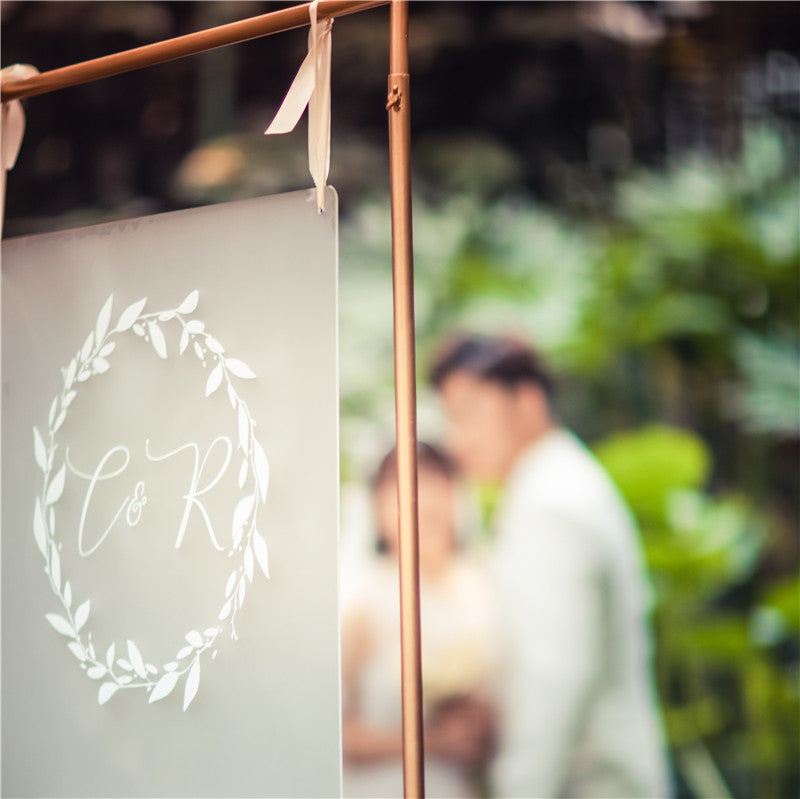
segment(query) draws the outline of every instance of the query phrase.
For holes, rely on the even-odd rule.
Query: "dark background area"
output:
[[[468,186],[465,165],[483,164],[489,194],[518,189],[569,212],[602,214],[610,180],[636,164],[657,165],[686,150],[729,157],[739,150],[742,118],[766,112],[797,119],[796,63],[798,7],[791,2],[659,2],[655,3],[411,2],[412,133],[417,189],[434,198]],[[308,185],[300,134],[292,142],[259,140],[301,61],[306,45],[306,30],[296,30],[32,99],[27,104],[28,130],[16,168],[9,176],[6,236],[60,224],[34,220],[78,212],[87,219],[178,208],[249,192],[278,191]],[[74,2],[2,2],[2,64],[25,62],[46,70],[283,7],[285,2]],[[362,193],[386,191],[385,75],[388,69],[388,9],[380,8],[337,20],[334,26],[332,183],[340,189],[345,211]],[[218,180],[181,178],[180,166],[193,151],[219,136],[237,137],[246,157],[215,165]]]

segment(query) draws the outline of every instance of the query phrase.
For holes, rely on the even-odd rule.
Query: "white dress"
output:
[[[437,702],[486,689],[492,673],[495,649],[493,645],[494,621],[487,576],[478,568],[455,559],[442,579],[434,581],[421,578],[420,595],[424,714],[428,715]],[[383,728],[401,726],[400,619],[397,563],[386,556],[369,563],[343,611],[345,619],[352,613],[368,629],[369,652],[359,674],[356,688],[358,713],[364,723]],[[344,798],[368,797],[378,799],[403,796],[402,761],[398,758],[369,764],[344,764]],[[430,799],[468,799],[476,795],[469,779],[460,768],[426,756],[425,763],[426,796]],[[344,696],[345,706],[351,698]]]
[[[649,595],[637,534],[629,513],[608,476],[583,445],[568,432],[556,429],[525,451],[512,472],[500,512],[494,569],[508,657],[501,683],[500,750],[493,769],[494,795],[504,797],[668,797],[670,790],[661,725],[650,674],[650,642],[647,626]]]

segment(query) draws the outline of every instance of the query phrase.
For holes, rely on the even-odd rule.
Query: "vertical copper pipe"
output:
[[[387,106],[389,120],[394,318],[395,384],[399,525],[403,747],[404,795],[407,799],[424,799],[424,776],[420,631],[417,467],[415,333],[414,322],[414,291],[411,207],[410,126],[408,56],[408,0],[392,0],[389,90]]]

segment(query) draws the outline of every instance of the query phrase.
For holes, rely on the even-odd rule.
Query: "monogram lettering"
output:
[[[94,496],[100,485],[119,477],[127,470],[131,459],[130,450],[122,445],[117,445],[104,454],[93,471],[87,472],[75,466],[67,449],[65,456],[66,465],[73,474],[89,483],[83,503],[78,527],[78,550],[81,557],[89,557],[102,545],[124,513],[125,521],[130,528],[138,525],[148,500],[143,480],[137,482],[132,493],[122,499],[110,522],[95,541],[87,532],[87,521]],[[193,454],[192,469],[187,492],[181,496],[184,501],[183,512],[175,542],[175,549],[181,548],[193,508],[199,512],[212,545],[218,552],[224,549],[217,540],[209,514],[199,498],[206,494],[218,484],[228,469],[233,449],[230,439],[224,436],[217,436],[200,459],[200,447],[193,441],[162,454],[152,454],[149,438],[145,442],[145,456],[152,462],[163,462],[187,450]],[[222,447],[222,464],[209,480],[205,474],[213,453]]]

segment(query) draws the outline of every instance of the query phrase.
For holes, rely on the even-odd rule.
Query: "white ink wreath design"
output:
[[[254,433],[255,424],[247,406],[238,395],[231,377],[250,379],[256,376],[243,361],[227,356],[223,345],[206,330],[203,322],[186,318],[197,308],[199,293],[195,289],[175,309],[143,313],[147,298],[132,303],[121,313],[115,327],[110,328],[113,294],[101,308],[96,323],[79,351],[62,371],[63,386],[50,405],[46,435],[33,428],[35,462],[44,474],[42,490],[35,502],[33,526],[34,540],[45,561],[45,570],[52,589],[62,605],[63,614],[49,613],[44,616],[56,631],[69,639],[67,645],[90,679],[101,680],[97,701],[103,706],[119,689],[145,689],[152,704],[170,694],[185,674],[183,711],[190,705],[199,688],[201,655],[210,650],[226,626],[230,628],[232,638],[236,639],[235,616],[244,604],[247,582],[253,580],[255,562],[269,578],[267,544],[256,527],[257,508],[266,501],[269,476],[268,460]],[[108,371],[115,345],[114,337],[128,331],[150,343],[160,359],[168,359],[167,340],[161,326],[173,322],[180,326],[179,355],[183,355],[190,345],[208,373],[204,392],[207,398],[225,383],[231,407],[236,412],[242,461],[238,475],[238,486],[246,491],[233,510],[231,544],[225,554],[239,560],[226,581],[223,603],[216,624],[202,631],[193,629],[185,635],[186,645],[179,649],[174,659],[158,667],[146,661],[135,642],[127,639],[127,652],[118,654],[115,641],[99,656],[90,633],[83,634],[92,607],[88,598],[74,607],[71,582],[62,577],[54,507],[65,489],[66,461],[57,457],[56,432],[62,427],[79,385]]]

